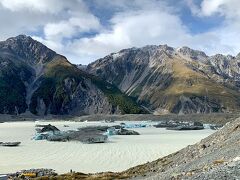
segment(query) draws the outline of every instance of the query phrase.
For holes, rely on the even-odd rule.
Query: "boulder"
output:
[[[41,132],[49,132],[50,131],[55,132],[60,131],[58,128],[50,124],[46,125],[39,125],[35,126],[39,128],[36,129],[36,131]],[[40,129],[41,126],[42,129]]]
[[[121,129],[117,131],[117,135],[141,135],[137,132],[132,130],[129,130],[122,128]]]

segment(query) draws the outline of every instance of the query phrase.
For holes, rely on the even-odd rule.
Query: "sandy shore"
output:
[[[54,169],[59,173],[66,173],[71,169],[75,171],[83,172],[87,173],[91,172],[114,171],[121,171],[134,166],[162,157],[179,150],[186,146],[197,142],[214,132],[213,130],[187,131],[170,131],[160,128],[149,127],[149,128],[134,129],[142,134],[138,136],[111,136],[108,143],[100,144],[83,144],[79,142],[59,142],[37,141],[31,140],[31,139],[35,132],[35,124],[44,124],[38,122],[10,122],[8,123],[0,123],[0,141],[20,141],[23,143],[18,147],[0,147],[0,173],[11,173],[22,169],[37,168],[50,168]],[[99,124],[106,125],[105,123],[95,122],[73,122],[65,121],[57,122],[50,122],[52,124],[63,130],[74,129],[83,126]],[[69,125],[68,128],[62,126],[64,125]],[[48,125],[48,122],[43,123]]]

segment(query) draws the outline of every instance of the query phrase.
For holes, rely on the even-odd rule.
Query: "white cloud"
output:
[[[1,25],[0,34],[0,38],[6,38],[10,36],[14,36],[20,33],[26,33],[28,34],[35,31],[42,31],[42,28],[47,24],[57,24],[63,21],[75,21],[74,19],[81,17],[85,17],[88,18],[93,15],[90,13],[82,0],[73,0],[69,1],[63,0],[10,0],[12,1],[6,0],[0,0],[0,17]],[[85,23],[86,27],[89,24]]]
[[[4,7],[12,11],[18,11],[25,10],[34,11],[38,11],[43,13],[50,12],[54,12],[62,10],[62,9],[64,6],[64,4],[60,2],[59,4],[58,0],[36,0],[38,1],[30,0],[1,0],[0,2],[2,5]]]
[[[186,29],[181,23],[180,19],[173,15],[169,14],[165,12],[153,11],[150,12],[146,11],[140,11],[136,12],[118,14],[111,20],[112,24],[112,30],[106,32],[98,33],[95,37],[89,38],[84,38],[74,41],[70,46],[71,48],[76,49],[75,53],[96,55],[99,57],[118,50],[129,47],[136,46],[143,46],[147,44],[163,44],[167,42],[168,44],[176,46],[176,45],[180,45],[184,37]]]
[[[238,38],[235,37],[236,33],[233,28],[230,30],[228,26],[202,33],[194,35],[189,32],[187,27],[183,24],[176,11],[162,2],[160,3],[154,0],[149,3],[149,1],[142,0],[140,1],[123,1],[117,3],[114,1],[107,6],[112,7],[117,9],[120,8],[109,21],[112,28],[101,29],[95,36],[91,37],[76,38],[64,45],[64,50],[59,51],[64,54],[73,62],[86,64],[96,59],[104,56],[112,52],[118,51],[124,48],[137,47],[154,44],[167,44],[174,47],[185,46],[205,51],[207,54],[226,53],[237,54],[239,45],[235,43]],[[195,12],[195,15],[203,14],[202,8],[197,6],[189,0],[188,3]],[[68,34],[67,28],[69,30],[69,34],[74,34],[73,32],[72,26],[66,26],[65,34]],[[218,12],[216,11],[213,5],[210,9],[213,14]],[[51,44],[50,37],[45,40],[46,44]],[[54,43],[52,45],[53,48]]]
[[[193,15],[195,15],[200,16],[201,12],[200,8],[195,4],[193,0],[184,0],[184,1],[188,7],[191,11]]]
[[[209,16],[213,15],[217,13],[218,13],[222,15],[227,17],[228,18],[236,18],[236,15],[238,19],[240,16],[240,10],[239,12],[240,5],[239,0],[203,0],[203,1],[201,4],[201,9],[202,15]]]
[[[40,34],[38,35],[33,35],[34,39],[38,40],[59,53],[65,53],[66,51],[64,47],[65,46],[64,41],[63,43],[64,38],[70,39],[81,33],[92,31],[95,31],[101,28],[101,26],[98,18],[91,13],[88,8],[82,0],[73,0],[69,1],[63,0],[10,0],[12,1],[4,0],[0,0],[0,19],[1,23],[0,36],[0,40],[3,40],[9,37],[18,35],[19,34]]]
[[[199,7],[195,4],[193,0],[187,0],[188,5],[190,8],[193,14],[199,16],[197,17],[204,18],[207,22],[207,18],[211,16],[216,17],[223,19],[221,25],[205,33],[198,35],[198,36],[202,37],[207,34],[213,36],[206,39],[209,43],[208,48],[202,48],[211,54],[219,53],[237,55],[240,51],[240,43],[239,45],[240,39],[239,33],[240,25],[240,5],[239,0],[203,0]],[[203,46],[204,42],[200,42]]]
[[[192,34],[182,20],[179,15],[181,8],[174,4],[166,4],[170,1],[148,0],[123,0],[119,1],[105,0],[100,1],[96,0],[87,1],[83,0],[72,0],[70,1],[62,0],[0,0],[0,18],[1,24],[0,35],[0,39],[24,33],[36,34],[33,38],[45,44],[54,50],[66,56],[71,62],[86,64],[109,53],[118,51],[124,48],[137,47],[154,44],[167,44],[174,47],[185,46],[189,46],[192,48],[203,50],[209,54],[222,53],[226,53],[237,54],[240,49],[239,38],[240,20],[240,5],[237,0],[203,0],[200,5],[195,4],[193,0],[185,0],[194,15],[207,20],[207,16],[220,16],[224,18],[224,22],[220,26],[202,33],[196,34]],[[110,19],[100,19],[101,13],[105,14],[109,13],[113,13]],[[100,12],[92,12],[87,8],[89,4]],[[84,33],[90,34],[94,32],[91,36],[85,36]],[[104,27],[101,20],[108,25]],[[98,18],[94,13],[98,14]]]
[[[23,11],[27,10],[28,11],[36,12],[41,13],[58,13],[64,10],[69,9],[71,10],[79,8],[82,10],[85,8],[83,3],[82,0],[38,0],[0,0],[0,4],[4,7],[14,12]]]
[[[67,20],[58,22],[56,23],[49,23],[44,26],[44,32],[46,39],[53,39],[51,40],[61,39],[65,37],[71,37],[75,35],[76,34],[83,32],[87,32],[92,30],[96,30],[100,28],[100,24],[98,19],[94,16],[90,14],[84,14],[84,15],[77,17],[72,17]]]
[[[232,18],[239,18],[240,16],[240,10],[239,12],[240,5],[239,0],[202,0],[199,7],[194,0],[185,0],[185,1],[191,10],[194,15],[198,15],[200,17],[218,15],[223,16],[227,18],[227,19]]]

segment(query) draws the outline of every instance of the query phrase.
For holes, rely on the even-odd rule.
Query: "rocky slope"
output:
[[[125,95],[113,85],[103,81],[92,75],[87,74],[72,64],[64,57],[51,50],[42,44],[25,35],[21,35],[13,38],[10,38],[5,41],[0,42],[0,113],[7,114],[18,114],[23,113],[29,110],[32,113],[37,115],[56,114],[68,114],[72,115],[93,114],[104,113],[108,114],[131,113],[141,113],[142,110],[139,107],[133,100]]]
[[[125,171],[119,173],[105,172],[106,173],[88,174],[78,173],[64,174],[53,178],[56,179],[118,179],[136,179],[167,180],[206,179],[237,180],[240,176],[240,154],[239,150],[240,146],[240,117],[234,121],[225,125],[222,129],[211,135],[200,142],[193,145],[187,147],[177,152],[149,163],[148,163],[131,168]]]
[[[173,48],[166,45],[148,46],[141,48],[136,48],[124,49],[117,53],[113,53],[90,64],[86,70],[96,75],[119,87],[121,91],[134,98],[141,104],[157,114],[170,113],[184,114],[193,113],[229,112],[238,110],[240,106],[240,95],[239,91],[240,85],[240,55],[235,57],[231,56],[217,55],[209,57],[204,52],[193,50],[187,47],[183,47],[178,49]]]
[[[150,168],[145,175],[149,178],[144,179],[159,179],[160,176],[163,179],[229,179],[234,179],[239,178],[240,172],[240,155],[239,151],[240,145],[240,120],[239,118],[234,121],[225,125],[224,128],[204,139],[200,142],[194,145],[185,148],[176,153],[170,155],[164,158],[148,164],[145,168]]]

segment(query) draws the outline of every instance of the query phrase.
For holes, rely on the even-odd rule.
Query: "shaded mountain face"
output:
[[[125,95],[115,86],[109,83],[103,81],[92,75],[89,75],[70,63],[66,58],[49,49],[42,44],[25,35],[19,35],[21,36],[14,37],[0,43],[0,113],[13,114],[23,113],[27,111],[37,115],[58,114],[69,114],[73,115],[92,114],[104,113],[108,114],[129,113],[141,113],[142,111],[136,103],[132,99]]]
[[[231,112],[239,110],[240,104],[240,95],[239,91],[240,83],[240,55],[235,57],[231,56],[217,55],[209,57],[204,52],[193,50],[187,47],[175,49],[166,45],[148,46],[141,48],[124,49],[117,53],[113,53],[92,63],[87,67],[87,71],[102,78],[115,85],[123,92],[137,100],[142,105],[157,114],[168,113],[186,114],[191,113]]]

